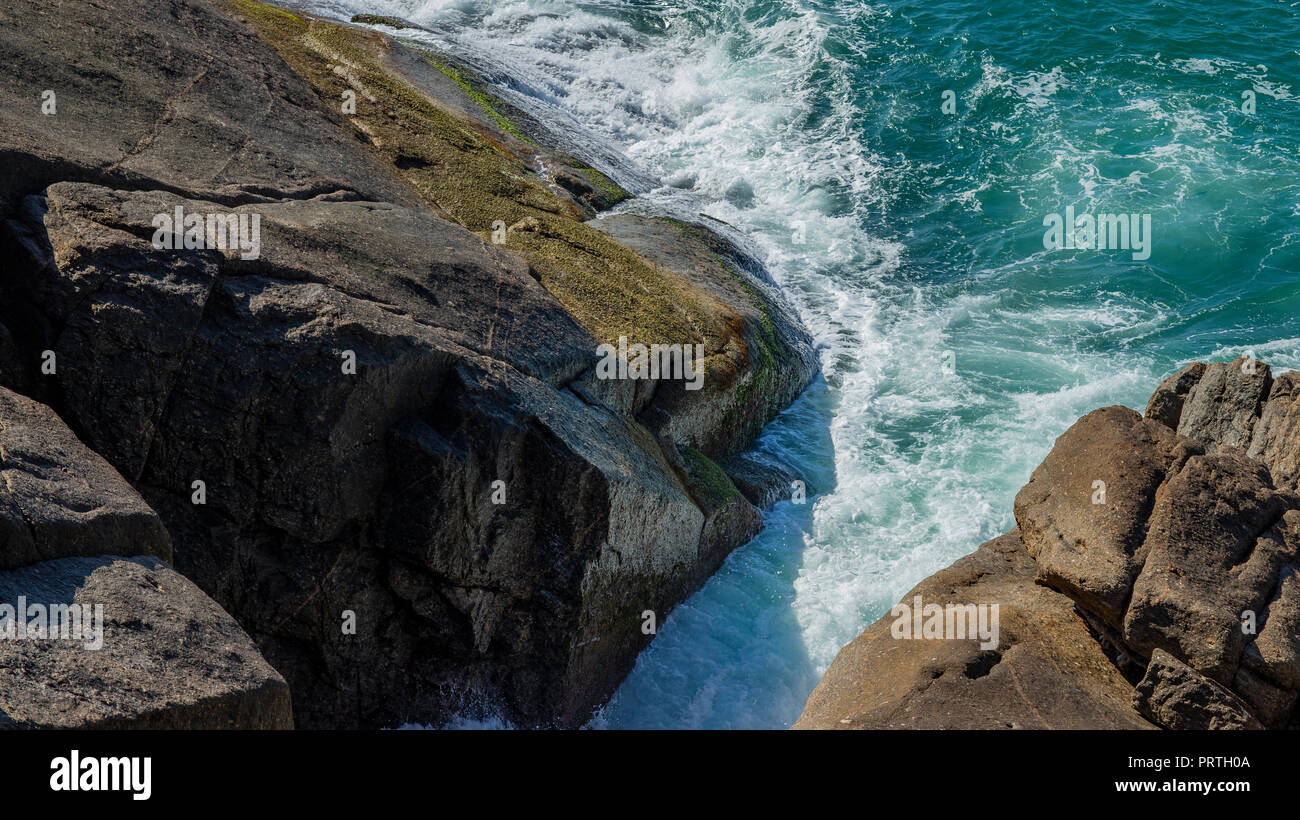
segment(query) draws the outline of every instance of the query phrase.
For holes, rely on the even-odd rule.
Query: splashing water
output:
[[[824,376],[769,428],[757,445],[800,471],[809,485],[809,504],[777,504],[762,532],[660,626],[660,633],[592,727],[760,728],[789,726],[836,652],[923,578],[1012,526],[1011,499],[1059,434],[1084,412],[1115,402],[1140,408],[1159,379],[1190,359],[1226,360],[1247,351],[1281,369],[1300,366],[1300,106],[1295,93],[1300,25],[1294,8],[1263,0],[1238,4],[1238,24],[1226,28],[1213,8],[1136,7],[1114,0],[1033,15],[1021,5],[949,0],[925,3],[791,0],[642,1],[319,0],[306,7],[345,19],[355,12],[403,16],[433,31],[397,33],[451,51],[500,86],[499,95],[532,112],[637,195],[629,209],[700,210],[747,232],[817,340]],[[1150,259],[1136,262],[1127,251],[1045,250],[1042,219],[1073,205],[1076,211],[1151,214],[1154,238]],[[1256,113],[1242,111],[1243,91],[1255,95]]]

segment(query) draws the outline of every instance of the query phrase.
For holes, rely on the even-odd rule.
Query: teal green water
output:
[[[1112,403],[1140,408],[1160,379],[1191,359],[1226,360],[1246,351],[1285,370],[1300,364],[1300,4],[1261,0],[1224,5],[1184,3],[780,2],[425,2],[418,0],[325,2],[324,11],[404,14],[437,30],[431,39],[508,82],[502,92],[603,154],[605,167],[643,195],[635,206],[702,210],[749,232],[818,340],[825,378],[770,429],[759,445],[800,469],[815,494],[807,505],[778,504],[762,534],[661,625],[660,634],[593,727],[782,727],[790,724],[835,653],[919,580],[1012,526],[1011,499],[1054,440],[1079,414]],[[1128,250],[1047,250],[1042,220],[1069,207],[1078,212],[1150,215],[1150,259],[1136,260]]]

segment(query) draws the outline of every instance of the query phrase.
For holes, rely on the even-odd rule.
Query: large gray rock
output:
[[[79,436],[131,479],[162,517],[176,542],[176,566],[235,615],[293,687],[295,715],[303,726],[373,726],[438,721],[486,701],[520,724],[580,724],[622,679],[647,641],[642,613],[663,617],[761,525],[761,518],[712,458],[739,449],[813,375],[811,343],[763,279],[708,251],[709,271],[655,264],[582,221],[627,193],[578,160],[530,143],[482,93],[466,94],[457,69],[386,39],[254,3],[171,0],[167,15],[138,0],[102,12],[71,4],[57,20],[44,4],[22,0],[0,27],[0,56],[15,57],[20,81],[5,89],[0,217],[9,217],[0,245],[15,261],[0,274],[0,313],[13,353],[0,348],[0,374],[50,403]],[[656,384],[591,384],[597,341],[629,328],[700,331],[719,364],[722,409],[669,402]],[[260,254],[154,248],[152,218],[179,205],[189,212],[260,216]],[[59,114],[45,119],[28,113],[48,86],[59,94]],[[332,102],[347,89],[359,93],[356,115],[341,116]],[[57,374],[35,372],[44,349],[58,354]],[[522,226],[497,248],[496,221]]]
[[[1188,391],[1179,416],[1177,433],[1214,447],[1223,446],[1247,449],[1263,403],[1268,395],[1272,383],[1271,370],[1267,364],[1242,357],[1230,363],[1214,363],[1205,366],[1200,376]]]
[[[172,558],[172,543],[160,519],[138,494],[105,460],[79,441],[50,408],[0,387],[0,571],[55,558],[109,554],[152,555],[168,560]]]
[[[234,203],[344,191],[369,199],[413,203],[416,198],[341,128],[342,113],[322,106],[313,91],[275,52],[229,16],[229,5],[208,0],[175,0],[162,6],[152,0],[122,0],[106,5],[67,0],[13,0],[0,7],[0,63],[9,67],[0,95],[0,219],[23,198],[61,180],[81,180],[132,188],[160,188]],[[55,114],[42,113],[46,90],[54,92]]]
[[[42,315],[61,364],[55,380],[67,414],[92,444],[131,472],[177,537],[177,565],[234,613],[293,684],[302,725],[369,725],[442,719],[479,697],[494,698],[521,723],[578,723],[615,687],[648,637],[640,630],[644,610],[662,616],[762,526],[758,513],[706,455],[655,436],[632,418],[583,399],[566,386],[593,366],[597,347],[514,256],[437,217],[395,206],[316,200],[242,206],[262,217],[259,259],[214,251],[172,252],[151,247],[149,223],[155,213],[222,211],[219,205],[154,191],[122,192],[85,184],[60,184],[30,201],[16,230],[36,265],[18,292]],[[192,504],[193,482],[204,481],[206,505]],[[357,634],[343,634],[344,612],[357,614]],[[356,373],[345,372],[343,353],[355,354]]]
[[[250,639],[231,617],[187,579],[156,558],[60,558],[0,573],[0,603],[16,608],[21,597],[27,606],[79,606],[80,633],[69,625],[67,637],[14,637],[0,640],[0,728],[145,729],[292,729],[289,690],[282,677],[263,659]]]

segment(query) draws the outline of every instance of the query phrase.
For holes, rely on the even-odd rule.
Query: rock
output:
[[[1291,370],[1276,377],[1253,431],[1247,454],[1267,464],[1273,479],[1278,486],[1300,491],[1300,373]]]
[[[16,608],[20,595],[28,606],[79,605],[83,638],[0,639],[0,728],[121,729],[292,729],[289,690],[283,679],[263,658],[235,621],[191,582],[156,558],[60,558],[0,573],[0,603]],[[95,625],[96,606],[102,621]]]
[[[675,441],[697,448],[712,457],[734,454],[755,438],[760,430],[806,388],[818,372],[810,337],[783,296],[771,283],[770,276],[748,252],[708,226],[621,213],[589,223],[675,276],[681,287],[701,291],[716,301],[734,335],[706,359],[706,375],[700,390],[689,390],[684,380],[660,380],[647,409],[638,409],[639,418],[653,430],[661,428]]]
[[[1165,379],[1150,398],[1143,417],[1155,420],[1173,429],[1177,428],[1187,396],[1191,389],[1201,378],[1205,372],[1206,364],[1199,362],[1193,362],[1178,372]]]
[[[1133,698],[1134,708],[1165,728],[1176,729],[1260,729],[1264,727],[1251,714],[1242,700],[1224,687],[1202,675],[1167,652],[1157,649],[1153,655],[1145,676],[1135,689]]]
[[[1245,662],[1235,672],[1231,687],[1233,693],[1239,696],[1249,709],[1251,714],[1268,728],[1284,728],[1295,709],[1299,694],[1295,688],[1289,688],[1277,685],[1266,677],[1253,671]]]
[[[1292,562],[1282,569],[1274,592],[1265,609],[1257,615],[1258,634],[1243,652],[1242,664],[1293,691],[1300,691],[1300,565]]]
[[[1274,590],[1279,571],[1300,552],[1300,499],[1273,489],[1266,467],[1224,447],[1218,454],[1195,456],[1162,489],[1149,518],[1145,563],[1132,588],[1132,597],[1124,619],[1124,641],[1144,656],[1157,648],[1164,649],[1225,686],[1231,685],[1247,637],[1241,628],[1243,611],[1261,612]]]
[[[276,53],[231,17],[226,3],[191,0],[173,3],[165,15],[150,0],[125,0],[108,5],[13,0],[0,9],[0,61],[12,68],[0,97],[0,220],[25,197],[59,181],[92,181],[112,187],[165,189],[233,204],[285,196],[303,198],[343,190],[358,198],[413,204],[417,199],[348,134],[338,109],[323,107],[315,93]],[[54,114],[41,113],[45,91],[54,91]]]
[[[1015,499],[1014,510],[1023,541],[1039,568],[1038,580],[1067,594],[1115,628],[1121,624],[1129,593],[1145,558],[1146,516],[1163,481],[1199,448],[1195,443],[1178,437],[1162,424],[1143,418],[1128,408],[1110,407],[1089,413],[1064,433]]]
[[[0,571],[55,558],[111,554],[156,556],[170,561],[173,544],[158,517],[137,492],[102,458],[79,441],[50,408],[0,387]]]
[[[1300,497],[1293,488],[1295,375],[1271,377],[1268,365],[1240,360],[1231,364],[1194,364],[1164,381],[1148,404],[1146,419],[1118,406],[1094,411],[1067,430],[1015,499],[1019,531],[992,542],[917,586],[930,597],[1036,602],[1073,601],[1077,626],[1066,630],[1043,614],[1041,626],[1009,631],[1024,657],[1060,670],[1062,652],[1099,652],[1105,665],[1073,663],[1070,683],[1044,678],[1049,707],[1038,704],[1034,688],[1020,687],[1042,716],[1038,725],[1058,725],[1050,709],[1058,702],[1079,703],[1077,726],[1112,727],[1140,714],[1168,728],[1294,727],[1300,694],[1300,560]],[[844,649],[811,697],[798,726],[897,725],[972,728],[994,725],[998,714],[1024,715],[999,671],[1018,647],[1003,650],[998,663],[959,642],[889,641],[884,618]],[[943,684],[962,663],[989,670],[979,700],[964,685]],[[1014,557],[1022,543],[1025,557],[1002,568],[988,566],[992,550]],[[1117,699],[1131,691],[1131,706],[1116,706]],[[933,664],[934,683],[925,681],[926,664]]]
[[[869,729],[1152,728],[1130,705],[1131,686],[1110,662],[1067,597],[1033,582],[1037,569],[1014,530],[923,581],[902,599],[909,605],[918,594],[925,604],[999,604],[999,646],[993,650],[981,650],[978,640],[902,640],[890,635],[894,616],[886,614],[841,651],[811,695],[794,729]]]
[[[1272,384],[1271,370],[1268,365],[1242,357],[1231,363],[1217,363],[1206,365],[1200,377],[1188,391],[1179,418],[1177,432],[1213,447],[1223,446],[1248,449],[1255,423]]]
[[[731,479],[735,486],[752,504],[761,509],[768,509],[777,502],[791,497],[794,490],[795,483],[802,480],[796,472],[764,455],[756,452],[746,452],[720,459],[718,463]]]
[[[172,542],[155,512],[105,460],[81,443],[48,407],[0,387],[0,608],[0,629],[7,633],[0,641],[0,728],[292,728],[289,692],[283,678],[270,667],[237,623],[192,583],[158,559],[172,557]],[[62,637],[20,637],[15,619],[41,621],[56,605],[87,607],[66,625],[94,631]]]

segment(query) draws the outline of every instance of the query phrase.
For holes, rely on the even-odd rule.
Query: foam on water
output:
[[[1213,15],[1168,11],[1156,21],[1116,0],[1090,18],[1050,11],[1046,20],[1028,20],[1016,3],[990,15],[986,3],[940,0],[927,4],[753,0],[582,3],[569,0],[319,0],[312,8],[342,17],[364,12],[405,16],[436,32],[410,34],[459,55],[640,196],[627,208],[707,213],[747,232],[817,340],[824,376],[765,432],[757,446],[796,468],[810,485],[809,504],[777,504],[763,532],[672,614],[593,727],[788,727],[835,653],[919,580],[1012,526],[1011,499],[1058,435],[1089,409],[1117,402],[1140,408],[1159,378],[1192,358],[1228,359],[1245,350],[1289,368],[1300,362],[1297,216],[1300,191],[1295,80],[1277,69],[1296,20],[1259,1],[1260,29],[1217,36]],[[1042,218],[1071,204],[1083,212],[1150,213],[1159,229],[1150,261],[1135,263],[1127,252],[1044,251]],[[1254,89],[1271,111],[1250,121],[1236,110],[1242,89]],[[951,116],[939,110],[942,89],[954,89],[960,109]]]

